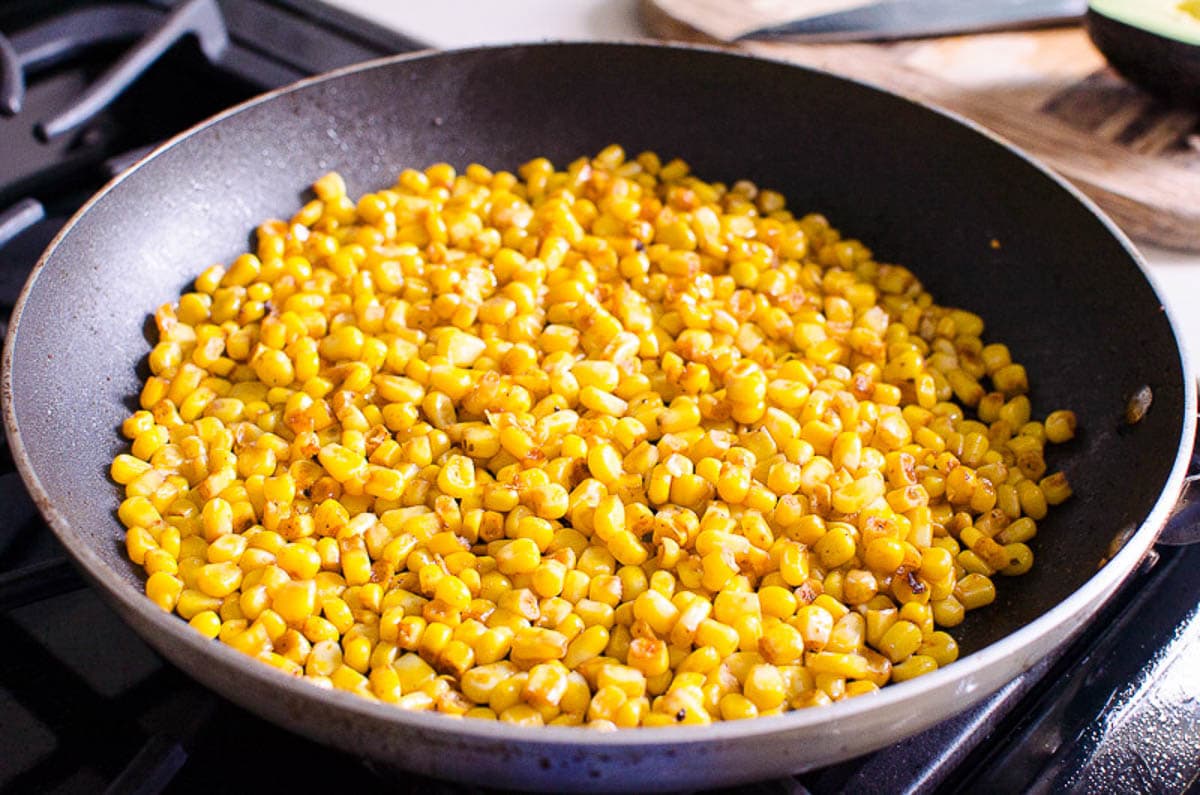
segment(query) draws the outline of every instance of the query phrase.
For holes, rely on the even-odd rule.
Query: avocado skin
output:
[[[1164,36],[1121,22],[1089,9],[1085,16],[1085,26],[1093,42],[1117,71],[1130,80],[1175,104],[1200,108],[1200,47]]]

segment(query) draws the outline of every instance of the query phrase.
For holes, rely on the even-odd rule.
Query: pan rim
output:
[[[1003,685],[979,688],[973,684],[980,673],[1065,627],[1079,624],[1096,602],[1107,599],[1149,549],[1178,500],[1183,487],[1196,426],[1196,383],[1177,321],[1139,251],[1094,202],[1034,158],[990,130],[951,111],[827,71],[709,45],[610,40],[604,41],[548,41],[413,52],[378,58],[326,72],[265,93],[234,106],[168,139],[104,186],[71,217],[47,247],[32,270],[15,304],[0,366],[0,387],[5,427],[18,471],[48,525],[92,583],[100,586],[101,595],[166,634],[167,638],[142,638],[156,647],[170,638],[185,652],[213,655],[249,678],[245,684],[282,689],[300,701],[321,703],[346,714],[448,736],[516,745],[583,746],[607,750],[705,744],[821,727],[836,732],[839,722],[866,713],[893,710],[940,689],[954,688],[963,699],[963,709]],[[461,54],[522,50],[535,48],[629,48],[691,52],[768,63],[852,83],[945,117],[989,139],[1040,172],[1091,212],[1127,253],[1164,306],[1183,374],[1183,414],[1176,459],[1155,503],[1121,551],[1066,598],[1020,629],[928,675],[889,685],[871,699],[852,699],[815,710],[801,710],[745,722],[722,722],[689,730],[671,727],[609,733],[581,732],[579,727],[523,727],[480,721],[450,721],[446,716],[411,712],[349,694],[297,682],[223,644],[206,640],[173,614],[167,614],[120,579],[120,588],[106,580],[120,575],[85,544],[76,544],[78,534],[54,507],[28,456],[13,403],[13,356],[25,304],[48,260],[81,218],[133,173],[169,149],[228,118],[275,98],[348,75],[418,59],[456,57]]]

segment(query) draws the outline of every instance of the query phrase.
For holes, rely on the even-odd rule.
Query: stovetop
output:
[[[488,791],[403,774],[312,742],[259,719],[193,682],[152,651],[80,580],[26,494],[5,443],[0,441],[0,745],[0,790],[15,792],[125,792],[302,791],[359,786],[415,792]],[[20,112],[0,124],[0,332],[32,264],[66,218],[97,188],[157,142],[231,104],[309,74],[419,46],[410,40],[309,0],[191,0],[187,3],[45,3],[28,0],[0,5],[0,55],[25,68]],[[1200,777],[1200,548],[1157,548],[1077,640],[962,715],[891,747],[826,769],[725,790],[730,793],[937,792],[1184,792]],[[141,43],[143,53],[166,49],[125,91],[106,91],[131,81],[112,65]],[[12,72],[0,69],[0,108],[11,98]],[[90,108],[78,98],[109,99]]]

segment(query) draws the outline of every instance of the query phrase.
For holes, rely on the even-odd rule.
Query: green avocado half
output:
[[[1200,0],[1090,0],[1085,23],[1092,40],[1113,66],[1127,78],[1153,92],[1178,104],[1200,107]]]

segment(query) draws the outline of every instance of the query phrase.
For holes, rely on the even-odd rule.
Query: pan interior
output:
[[[123,445],[117,430],[139,391],[151,311],[179,295],[201,269],[245,251],[252,230],[263,218],[291,216],[316,176],[339,169],[354,194],[390,185],[400,169],[441,161],[511,169],[541,154],[560,165],[612,143],[684,159],[709,180],[748,178],[785,193],[793,211],[823,211],[845,234],[862,239],[883,259],[913,269],[940,302],[976,311],[987,321],[986,340],[1005,341],[1029,372],[1036,411],[1071,408],[1080,416],[1081,436],[1053,454],[1050,467],[1066,469],[1077,495],[1040,525],[1032,574],[999,582],[998,604],[974,614],[957,632],[966,652],[996,641],[1050,609],[1091,577],[1118,531],[1141,524],[1163,489],[1181,441],[1185,380],[1175,339],[1158,299],[1128,250],[1092,212],[1052,179],[1001,145],[944,116],[856,84],[787,66],[709,52],[626,45],[551,45],[460,52],[392,62],[312,83],[235,113],[182,139],[132,172],[87,210],[48,255],[26,297],[11,345],[12,405],[20,438],[68,546],[87,545],[132,589],[141,589],[140,575],[125,558],[115,510],[120,494],[107,477],[108,464]],[[1153,388],[1154,403],[1144,422],[1126,429],[1121,418],[1126,398],[1144,384]]]

